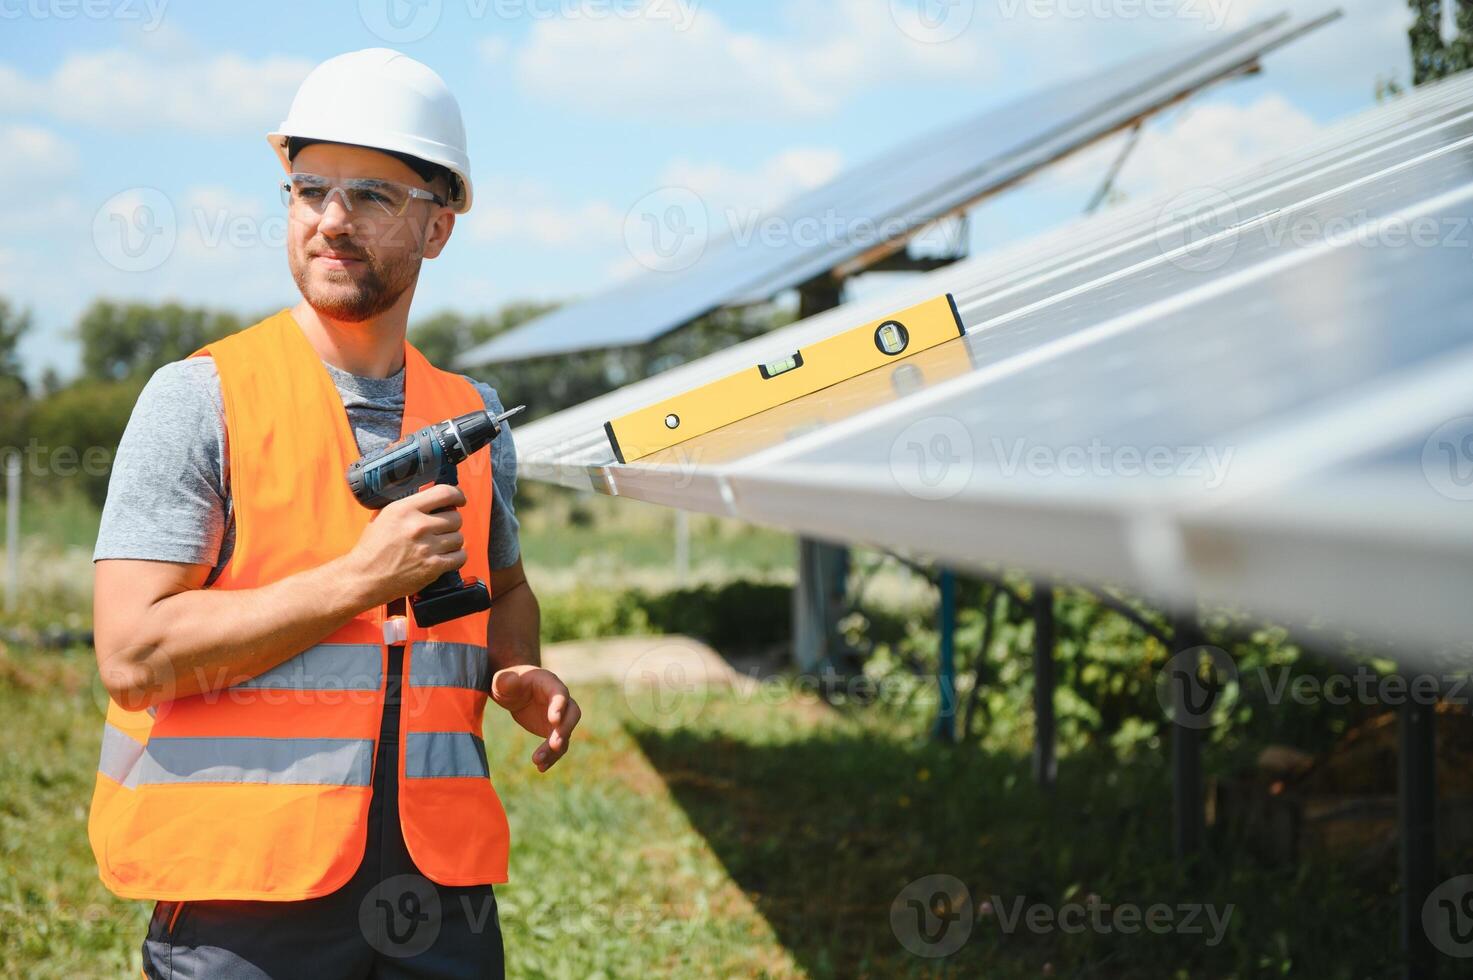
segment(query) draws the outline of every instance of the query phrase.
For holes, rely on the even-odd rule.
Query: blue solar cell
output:
[[[907,146],[892,151],[780,206],[764,218],[788,233],[767,237],[746,227],[679,254],[676,259],[598,295],[525,323],[462,354],[455,363],[464,371],[495,362],[647,343],[721,306],[765,299],[909,238],[932,222],[1204,85],[1254,64],[1260,55],[1337,16],[1338,12],[1314,20],[1290,22],[1285,16],[1268,19],[1224,37],[1173,47],[1052,88],[961,122]],[[667,212],[664,198],[648,218],[687,227],[687,242],[700,244],[710,218],[697,200]]]

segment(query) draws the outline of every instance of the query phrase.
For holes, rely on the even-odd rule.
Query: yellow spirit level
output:
[[[889,316],[842,332],[777,359],[746,369],[604,423],[604,427],[617,461],[628,463],[795,399],[925,350],[966,333],[952,294],[946,293]]]

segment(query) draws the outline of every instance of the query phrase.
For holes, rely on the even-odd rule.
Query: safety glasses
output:
[[[439,206],[446,206],[446,201],[437,194],[424,189],[392,181],[373,178],[347,178],[335,180],[311,173],[290,173],[280,184],[281,199],[286,206],[321,213],[334,193],[338,194],[346,209],[351,212],[364,210],[371,214],[377,213],[396,217],[402,215],[414,199],[428,200]]]

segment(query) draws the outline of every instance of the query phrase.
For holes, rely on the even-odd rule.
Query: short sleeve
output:
[[[493,502],[488,551],[489,567],[494,570],[506,568],[516,563],[520,556],[519,523],[515,513],[514,502],[517,480],[517,455],[511,435],[511,423],[502,422],[502,429],[490,446],[493,475]],[[472,378],[461,375],[477,389],[489,413],[498,414],[505,409],[495,389]]]
[[[138,559],[216,565],[227,521],[225,443],[226,437],[218,376],[212,359],[203,356],[165,364],[154,372],[136,401],[114,459],[93,559]]]

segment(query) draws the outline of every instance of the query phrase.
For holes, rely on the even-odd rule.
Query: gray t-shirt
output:
[[[93,559],[140,559],[214,565],[204,584],[214,583],[233,551],[235,536],[222,395],[214,361],[208,355],[172,362],[157,369],[141,392],[119,445],[110,479]],[[360,453],[377,450],[399,437],[404,403],[404,369],[386,379],[367,378],[345,372],[323,361],[343,401]],[[516,456],[508,422],[491,445],[494,491],[488,553],[490,569],[513,565],[519,556],[518,524],[512,505],[516,484]],[[487,410],[496,414],[504,410],[495,389],[467,377],[482,397]]]

